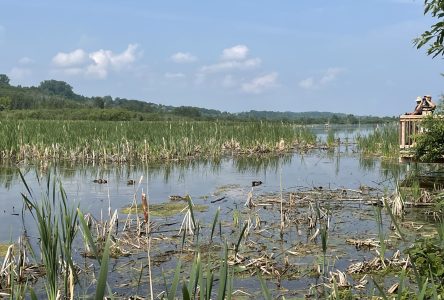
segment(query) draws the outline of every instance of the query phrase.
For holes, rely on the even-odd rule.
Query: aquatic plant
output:
[[[371,133],[367,135],[358,135],[356,138],[358,148],[363,154],[368,155],[375,155],[382,156],[387,158],[391,158],[398,157],[399,153],[398,129],[395,125],[389,124],[377,128]]]
[[[0,128],[0,160],[44,160],[115,162],[144,161],[188,159],[199,157],[216,158],[225,154],[240,153],[250,154],[279,153],[291,151],[296,148],[314,144],[316,140],[315,135],[307,128],[290,124],[270,122],[233,122],[177,121],[163,122],[155,121],[137,122],[133,121],[117,122],[84,121],[2,120]]]
[[[60,199],[56,191],[56,181],[52,180],[52,190],[51,187],[51,177],[49,172],[47,178],[46,190],[42,195],[42,199],[36,199],[27,184],[21,172],[20,175],[29,195],[22,194],[23,201],[29,209],[36,223],[40,239],[40,251],[46,271],[45,280],[46,292],[48,299],[55,299],[60,297],[61,290],[58,279],[63,267],[64,269],[64,293],[67,297],[73,289],[69,287],[74,285],[73,278],[69,275],[74,273],[74,265],[72,259],[72,244],[77,232],[77,215],[74,209],[68,208],[67,203],[66,194],[59,183]],[[56,203],[60,201],[58,216],[57,214]],[[63,264],[59,265],[59,257],[63,259]]]

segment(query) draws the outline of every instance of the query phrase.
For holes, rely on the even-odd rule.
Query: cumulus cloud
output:
[[[273,72],[268,74],[261,76],[255,78],[249,82],[242,84],[242,90],[247,93],[259,94],[268,89],[276,86],[277,84],[278,73],[277,72]]]
[[[87,53],[83,50],[81,49],[77,49],[73,51],[68,53],[60,52],[55,55],[52,60],[53,64],[58,67],[68,67],[78,65],[85,63],[88,57]]]
[[[336,79],[338,76],[339,75],[344,72],[344,69],[342,68],[328,68],[321,78],[320,81],[321,84],[325,84],[330,82]]]
[[[254,70],[260,67],[262,63],[261,58],[248,58],[249,50],[247,46],[241,44],[223,50],[221,55],[218,61],[212,64],[204,65],[199,68],[195,76],[195,84],[200,85],[207,81],[219,85],[224,88],[239,88],[244,91],[250,93],[259,93],[273,85],[277,77],[277,73],[271,73],[267,75],[258,77],[247,83],[238,73]]]
[[[179,63],[191,63],[197,61],[197,57],[196,57],[189,53],[179,52],[178,52],[174,54],[169,58],[174,62]]]
[[[247,46],[243,45],[236,45],[236,46],[229,48],[223,50],[222,57],[221,55],[222,60],[243,60],[247,57],[249,50]]]
[[[200,68],[200,72],[205,73],[215,73],[233,70],[244,70],[254,68],[260,66],[261,62],[261,59],[257,58],[247,59],[249,60],[239,61],[223,61],[215,64],[203,66]]]
[[[110,71],[119,71],[128,67],[137,59],[138,54],[137,50],[139,46],[136,44],[129,44],[126,50],[121,53],[116,54],[109,50],[105,50],[101,49],[87,54],[83,49],[77,49],[68,53],[59,52],[53,57],[52,61],[55,66],[60,68],[56,71],[60,71],[68,75],[83,75],[94,78],[103,79],[107,77]]]
[[[136,60],[136,52],[138,45],[134,44],[130,44],[125,51],[119,54],[115,54],[111,51],[102,49],[98,51],[90,53],[89,58],[94,62],[88,66],[86,72],[87,75],[91,75],[98,78],[102,79],[107,77],[110,68],[118,71],[126,67],[132,63]]]
[[[168,72],[164,74],[164,77],[168,79],[174,79],[185,78],[185,74],[181,73],[170,73]]]
[[[328,68],[326,71],[322,72],[318,78],[313,77],[309,77],[300,81],[298,84],[301,88],[308,89],[316,89],[321,88],[331,82],[335,81],[338,77],[341,74],[346,70],[342,68]]]

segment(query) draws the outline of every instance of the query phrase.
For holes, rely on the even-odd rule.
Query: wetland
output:
[[[230,295],[235,299],[274,298],[368,298],[391,293],[405,296],[418,291],[407,251],[418,238],[438,238],[442,211],[432,210],[431,198],[440,197],[440,190],[423,190],[418,186],[400,187],[400,183],[414,166],[398,163],[392,141],[398,138],[393,126],[335,126],[326,129],[322,126],[302,127],[279,123],[225,124],[155,124],[158,134],[147,135],[148,127],[135,134],[128,123],[114,122],[111,132],[97,122],[84,140],[70,141],[78,128],[74,122],[60,127],[58,133],[44,141],[22,129],[35,124],[9,124],[22,139],[5,141],[2,150],[3,163],[0,169],[0,210],[3,227],[0,231],[1,254],[4,258],[1,275],[1,292],[5,295],[29,295],[30,288],[39,297],[47,297],[49,289],[66,297],[87,298],[97,293],[104,281],[116,299],[184,298],[187,292],[191,298],[206,299]],[[53,259],[52,275],[48,268],[48,260],[42,241],[42,220],[47,220],[47,228],[59,228],[51,233],[61,242],[52,248],[63,260]],[[46,217],[39,219],[37,211]],[[70,249],[58,249],[68,244]]]

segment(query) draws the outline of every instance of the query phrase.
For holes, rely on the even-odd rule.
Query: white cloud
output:
[[[106,78],[108,74],[110,68],[116,70],[120,70],[126,67],[136,60],[136,52],[138,45],[134,44],[130,44],[125,51],[119,54],[115,54],[111,51],[102,49],[98,51],[90,53],[89,58],[94,62],[87,66],[86,74],[101,79]]]
[[[215,73],[232,70],[242,70],[251,69],[260,66],[261,62],[262,61],[258,58],[252,58],[254,59],[250,59],[243,61],[225,61],[211,65],[203,66],[200,68],[200,72],[205,73]]]
[[[35,61],[28,57],[22,57],[18,62],[20,63],[18,64],[24,65],[28,65],[33,63]]]
[[[90,77],[101,79],[106,78],[111,70],[115,71],[119,71],[128,67],[136,60],[139,54],[137,51],[139,45],[135,44],[129,44],[126,50],[119,54],[115,54],[110,50],[105,50],[101,49],[88,54],[82,49],[78,49],[68,53],[59,52],[52,60],[53,64],[58,67],[57,72],[62,72],[68,75],[83,75]]]
[[[181,73],[168,73],[168,72],[164,74],[164,77],[168,79],[175,79],[184,78],[186,77],[185,74]]]
[[[346,70],[343,68],[329,68],[325,71],[321,73],[317,79],[313,77],[309,77],[300,81],[298,84],[301,88],[308,89],[318,89],[323,87],[329,83],[335,81],[338,77],[341,74]]]
[[[219,85],[225,88],[241,87],[245,91],[255,93],[263,90],[267,84],[261,81],[269,79],[268,74],[263,80],[260,76],[251,82],[245,83],[239,76],[235,77],[240,72],[244,72],[256,69],[260,67],[262,63],[261,58],[249,58],[248,55],[249,50],[247,46],[243,45],[238,45],[233,47],[224,49],[219,61],[212,64],[200,66],[195,76],[195,84],[200,85],[207,81],[208,81],[212,84]],[[271,77],[277,76],[277,73],[270,73]],[[277,80],[275,78],[271,80]]]
[[[14,80],[21,80],[31,75],[32,73],[32,71],[30,69],[26,68],[25,68],[16,67],[12,68],[8,75]]]
[[[247,46],[243,45],[237,45],[235,46],[230,48],[224,49],[221,58],[224,60],[243,60],[247,57],[249,50]]]
[[[344,69],[342,68],[328,68],[321,78],[320,81],[321,84],[326,84],[330,82],[335,80],[338,76],[339,75],[344,72]]]
[[[177,63],[191,63],[197,61],[197,57],[196,57],[189,53],[179,52],[177,52],[170,57],[171,60]]]
[[[278,73],[277,72],[273,72],[268,74],[261,76],[255,78],[249,82],[242,84],[242,89],[244,92],[256,94],[262,93],[264,91],[268,89],[276,86],[277,84]]]
[[[55,55],[52,60],[53,64],[57,66],[58,67],[68,67],[82,64],[86,62],[88,56],[87,55],[85,51],[81,49],[77,49],[73,51],[68,53],[60,52]]]

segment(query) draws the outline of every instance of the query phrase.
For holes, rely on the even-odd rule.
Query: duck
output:
[[[262,181],[252,181],[252,187],[258,186],[262,184]]]
[[[134,185],[135,184],[135,180],[130,179],[127,181],[127,185]]]
[[[94,179],[93,182],[96,183],[101,184],[105,184],[109,182],[105,179],[98,178],[100,179]]]

